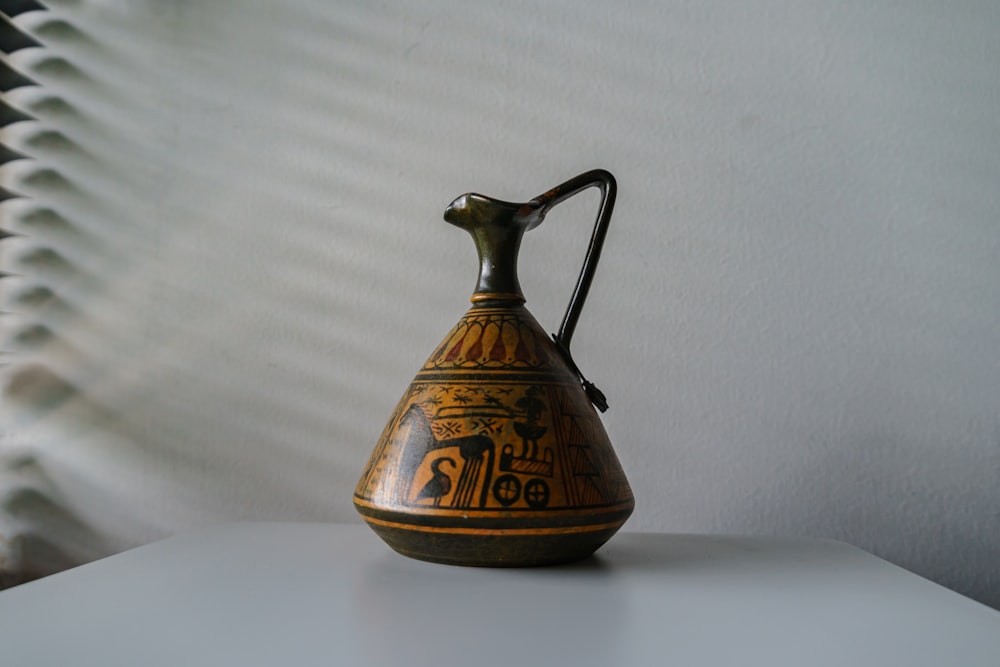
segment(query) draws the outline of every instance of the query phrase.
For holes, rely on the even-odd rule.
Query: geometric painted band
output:
[[[437,529],[443,532],[506,534],[550,534],[594,531],[619,527],[628,519],[634,508],[634,500],[601,507],[570,507],[563,511],[548,511],[542,516],[537,512],[483,511],[443,510],[439,508],[429,508],[424,512],[417,511],[413,508],[397,511],[376,506],[355,494],[353,503],[366,520],[390,527],[421,530]]]

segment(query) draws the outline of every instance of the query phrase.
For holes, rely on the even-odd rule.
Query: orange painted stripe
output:
[[[521,302],[525,302],[525,298],[522,294],[514,293],[493,293],[477,292],[470,297],[470,301],[473,303],[490,300],[512,300]],[[503,307],[489,310],[506,310]]]
[[[420,508],[409,506],[393,506],[377,505],[355,494],[353,498],[354,503],[359,506],[383,512],[392,512],[422,516],[476,519],[561,517],[576,515],[582,518],[587,515],[618,512],[635,507],[631,500],[614,505],[592,507],[570,506],[560,509],[515,511],[500,509],[488,511],[436,508]]]
[[[539,535],[568,534],[594,532],[620,527],[625,521],[618,521],[609,523],[584,526],[530,529],[510,528],[491,529],[477,528],[451,528],[422,526],[378,519],[368,516],[364,516],[365,521],[386,527],[413,531],[423,533],[427,532],[478,535]]]

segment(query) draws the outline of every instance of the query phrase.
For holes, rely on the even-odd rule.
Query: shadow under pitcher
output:
[[[616,181],[607,170],[593,170],[578,176],[525,203],[511,203],[471,193],[459,197],[446,208],[444,220],[471,233],[481,264],[471,306],[429,357],[402,396],[355,487],[354,504],[367,523],[398,553],[424,560],[469,566],[531,566],[573,561],[592,554],[624,524],[635,506],[632,492],[596,410],[608,409],[604,395],[582,376],[569,351],[570,342],[594,274],[615,201]],[[603,196],[581,273],[558,333],[549,337],[525,307],[517,276],[517,256],[523,233],[539,225],[550,208],[589,187],[599,187]]]

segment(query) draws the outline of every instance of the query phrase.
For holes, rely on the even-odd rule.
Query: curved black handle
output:
[[[560,185],[533,199],[529,204],[534,209],[531,227],[537,226],[551,207],[590,187],[600,187],[602,197],[593,231],[581,271],[558,333],[551,336],[561,354],[572,370],[578,375],[587,394],[596,407],[603,412],[609,408],[603,393],[595,386],[584,378],[571,356],[569,346],[594,276],[616,199],[617,185],[614,176],[606,170],[596,169],[582,174]]]

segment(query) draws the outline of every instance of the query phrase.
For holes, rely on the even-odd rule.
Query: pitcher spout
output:
[[[537,202],[517,203],[509,202],[489,197],[476,193],[466,193],[453,201],[446,209],[444,215],[445,221],[468,231],[481,226],[518,227],[522,232],[537,226],[541,221],[543,206]]]

